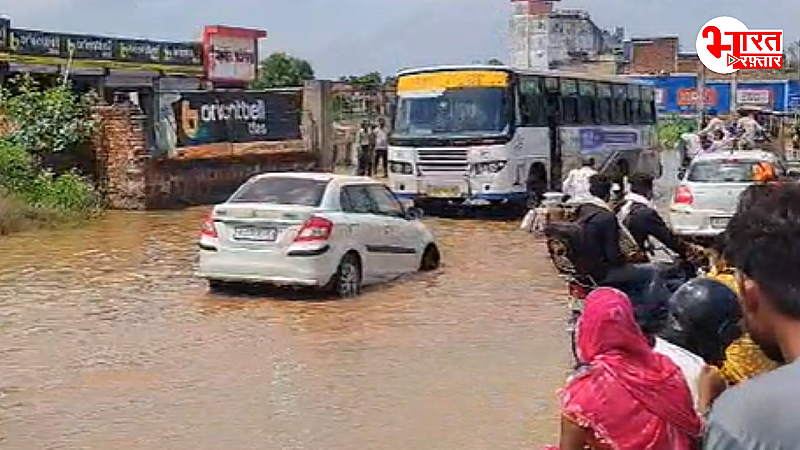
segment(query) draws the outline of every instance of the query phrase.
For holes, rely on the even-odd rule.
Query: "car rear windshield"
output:
[[[240,188],[227,202],[232,203],[260,203],[305,206],[320,206],[328,181],[293,177],[268,177],[249,181]]]
[[[692,165],[687,178],[688,182],[715,183],[746,183],[755,182],[755,166],[762,161],[752,160],[709,160],[707,161],[699,161]]]

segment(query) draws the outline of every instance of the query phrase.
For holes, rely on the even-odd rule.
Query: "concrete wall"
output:
[[[272,171],[310,171],[333,167],[332,137],[333,133],[329,105],[329,83],[315,82],[306,87],[307,97],[304,107],[303,142],[294,141],[263,143],[270,151],[244,151],[206,158],[154,158],[149,154],[146,143],[146,117],[135,109],[117,106],[97,106],[94,113],[100,124],[94,144],[98,185],[110,208],[136,210],[169,208],[212,203],[223,200],[252,175]]]

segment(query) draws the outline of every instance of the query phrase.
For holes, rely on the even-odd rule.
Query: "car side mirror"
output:
[[[424,216],[424,211],[420,208],[415,207],[411,207],[411,208],[406,209],[406,218],[409,220],[418,220],[423,218]]]

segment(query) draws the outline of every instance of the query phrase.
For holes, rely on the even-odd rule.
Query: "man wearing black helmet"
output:
[[[795,184],[778,185],[754,204],[736,213],[730,223],[727,232],[726,257],[736,269],[745,326],[752,339],[770,359],[785,365],[725,391],[715,402],[709,417],[704,448],[710,450],[733,450],[797,448],[800,437],[800,430],[795,419],[800,398],[800,391],[797,387],[800,382],[800,238],[800,186]]]
[[[679,288],[669,299],[670,320],[660,335],[662,339],[655,350],[672,358],[683,372],[695,398],[696,405],[700,410],[705,407],[709,400],[700,395],[698,384],[706,364],[718,366],[722,364],[727,347],[742,335],[740,324],[742,313],[736,293],[721,282],[706,278],[698,278],[689,281]]]

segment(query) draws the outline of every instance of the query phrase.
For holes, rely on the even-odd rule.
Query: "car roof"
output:
[[[375,184],[380,182],[369,177],[363,176],[358,176],[325,172],[269,172],[256,175],[253,179],[278,178],[296,178],[320,181],[333,181],[339,184],[359,184],[364,183]]]
[[[779,158],[774,153],[758,150],[738,150],[740,151],[707,153],[699,155],[694,158],[694,161],[711,161],[731,159],[742,159],[771,161],[775,161]]]

